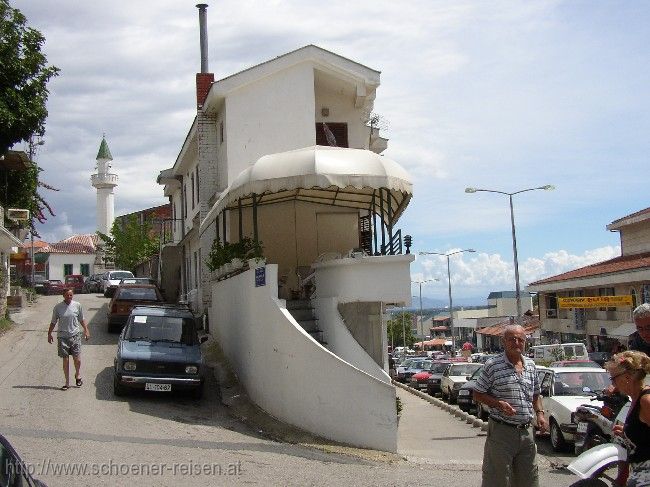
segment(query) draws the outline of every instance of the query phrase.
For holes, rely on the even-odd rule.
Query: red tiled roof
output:
[[[98,238],[97,234],[84,234],[80,235],[74,235],[59,242],[49,244],[37,250],[37,252],[46,253],[58,253],[81,254],[92,254],[96,252],[96,246]]]
[[[74,235],[68,238],[63,240],[58,243],[68,243],[79,244],[94,248],[97,246],[98,237],[97,234],[81,234],[79,235]]]
[[[509,320],[480,329],[476,330],[476,333],[493,336],[498,336],[502,335],[504,330],[506,326],[510,324],[510,320]],[[523,326],[525,334],[528,335],[532,334],[534,331],[540,328],[539,318],[537,316],[529,318],[524,317]]]
[[[640,254],[621,256],[605,261],[580,268],[561,274],[530,283],[529,286],[580,278],[614,273],[647,267],[650,267],[650,252]]]
[[[57,253],[80,254],[91,254],[95,253],[95,249],[92,247],[78,243],[61,242],[57,242],[49,245],[45,247],[38,250],[39,253]]]

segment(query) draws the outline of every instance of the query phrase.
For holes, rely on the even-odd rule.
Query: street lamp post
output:
[[[477,252],[473,249],[464,249],[449,253],[428,252],[424,251],[418,253],[421,255],[438,255],[446,257],[447,261],[448,285],[449,310],[450,316],[450,325],[451,339],[452,353],[456,354],[455,353],[455,337],[454,333],[453,310],[453,306],[451,285],[450,264],[450,256],[466,252],[471,252],[469,253]]]
[[[429,279],[421,281],[412,281],[410,282],[419,284],[419,294],[420,316],[420,331],[422,332],[421,351],[423,351],[424,334],[423,321],[423,317],[422,294],[422,284],[428,282],[438,281],[438,279]]]
[[[545,185],[539,187],[529,188],[510,193],[501,191],[468,187],[464,190],[467,193],[486,192],[502,194],[508,196],[510,209],[512,238],[514,265],[516,293],[517,321],[518,325],[522,325],[522,312],[520,290],[520,285],[518,265],[518,260],[515,225],[513,203],[513,196],[520,193],[538,190],[553,190],[556,188],[552,185]]]

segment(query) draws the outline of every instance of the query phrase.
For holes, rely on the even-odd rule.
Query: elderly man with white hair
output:
[[[629,349],[642,352],[649,356],[650,356],[650,303],[644,303],[633,310],[633,319],[636,326],[636,332],[631,335],[629,339]]]
[[[526,340],[525,330],[520,325],[511,325],[506,327],[502,336],[503,353],[488,361],[481,370],[474,389],[474,399],[491,408],[486,442],[484,447],[482,487],[535,487],[539,484],[533,423],[543,432],[547,429],[548,424],[545,418],[535,364],[532,360],[524,355]]]

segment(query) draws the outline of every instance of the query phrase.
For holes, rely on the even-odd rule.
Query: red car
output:
[[[74,275],[69,275],[65,276],[65,288],[71,288],[75,294],[79,294],[83,293],[84,275],[76,275],[72,274]]]
[[[415,374],[411,377],[409,386],[416,389],[421,390],[427,390],[428,380],[431,375],[431,370],[425,370]]]
[[[51,279],[43,282],[43,292],[47,295],[51,295],[62,294],[65,289],[67,288],[64,282],[60,280],[56,279]]]

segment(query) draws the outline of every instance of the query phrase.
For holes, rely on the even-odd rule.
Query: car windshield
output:
[[[430,372],[434,373],[439,374],[443,373],[449,364],[447,363],[433,363],[430,368]]]
[[[588,372],[584,371],[568,372],[559,372],[555,374],[554,389],[554,395],[567,396],[581,395],[584,396],[590,395],[595,392],[600,392],[610,384],[609,375],[604,369],[602,372]]]
[[[426,369],[430,366],[431,362],[429,361],[421,360],[423,361],[415,361],[415,362],[411,364],[409,368],[416,369]]]
[[[188,345],[193,345],[196,341],[196,337],[195,324],[193,319],[187,318],[163,316],[149,316],[137,315],[132,317],[130,324],[125,335],[125,339],[133,341],[140,340],[154,342],[163,342],[180,343]]]
[[[154,288],[122,288],[116,298],[117,300],[126,301],[151,301],[156,302],[159,300]]]
[[[112,280],[118,280],[128,278],[132,278],[133,274],[132,273],[127,271],[122,271],[124,272],[111,272],[109,275],[109,279]]]
[[[483,367],[478,367],[471,376],[470,379],[471,380],[476,380],[478,377],[482,368]]]
[[[448,376],[463,376],[472,375],[477,369],[482,366],[479,364],[455,364],[451,366]]]

